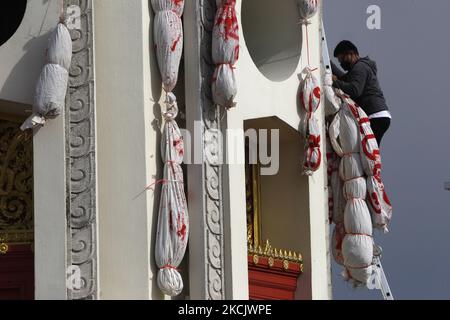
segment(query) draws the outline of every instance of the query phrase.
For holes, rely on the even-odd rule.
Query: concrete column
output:
[[[321,151],[324,159],[322,164],[317,172],[309,178],[310,202],[310,219],[311,241],[311,273],[312,295],[312,300],[322,300],[331,299],[332,295],[331,280],[331,257],[329,239],[328,197],[327,180],[326,146],[325,141],[326,133],[324,120],[325,106],[323,100],[316,115],[319,120],[319,124],[322,129],[321,136],[323,137],[321,145]],[[317,66],[321,65],[322,41],[314,41],[310,46],[311,64]],[[322,5],[319,12],[314,18],[311,32],[314,34],[321,33]]]
[[[67,228],[66,209],[66,181],[65,134],[64,116],[62,115],[56,119],[48,122],[45,127],[35,131],[33,142],[34,154],[34,191],[35,235],[35,299],[41,299],[62,300],[67,298],[66,285],[66,263],[67,253],[66,232]]]
[[[163,298],[156,286],[156,267],[154,263],[154,247],[159,199],[159,194],[144,189],[162,175],[159,147],[160,135],[159,128],[153,123],[154,119],[160,117],[161,80],[153,51],[152,35],[153,17],[149,1],[113,0],[115,1],[95,1],[95,41],[97,87],[96,92],[97,116],[99,203],[99,231],[100,299],[159,299]]]
[[[190,299],[211,299],[216,300],[229,298],[226,288],[225,280],[226,276],[225,265],[224,210],[225,210],[223,182],[224,168],[220,163],[223,152],[223,142],[220,135],[226,121],[211,100],[211,81],[214,67],[211,63],[211,34],[215,12],[215,1],[200,0],[186,2],[184,18],[185,42],[185,59],[187,128],[191,133],[195,148],[194,153],[195,164],[188,166],[188,199],[190,215],[189,271],[190,275]]]

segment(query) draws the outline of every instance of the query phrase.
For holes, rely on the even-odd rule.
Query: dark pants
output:
[[[386,117],[382,117],[384,118],[378,118],[370,119],[370,122],[372,130],[375,136],[379,146],[381,145],[381,141],[384,135],[389,128],[390,127],[391,119]]]

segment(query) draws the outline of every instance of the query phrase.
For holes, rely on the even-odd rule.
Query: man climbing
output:
[[[378,81],[377,74],[377,63],[368,57],[360,58],[358,49],[352,42],[345,40],[339,43],[335,49],[334,55],[338,60],[341,66],[346,71],[346,73],[341,70],[331,61],[333,76],[333,87],[338,88],[347,94],[365,111],[369,118],[373,131],[379,146],[384,135],[390,126],[392,117],[386,104],[385,98]]]

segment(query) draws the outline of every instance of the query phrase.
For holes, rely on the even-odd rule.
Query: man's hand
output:
[[[332,77],[333,82],[339,79],[338,78],[337,76],[333,74]]]

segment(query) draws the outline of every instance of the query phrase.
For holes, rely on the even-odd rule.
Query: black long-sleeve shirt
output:
[[[366,57],[358,60],[349,72],[345,73],[331,61],[332,73],[337,76],[339,79],[333,82],[333,86],[340,89],[350,96],[369,116],[380,111],[389,110],[386,103],[384,95],[378,81],[377,74],[377,67],[375,62]]]

